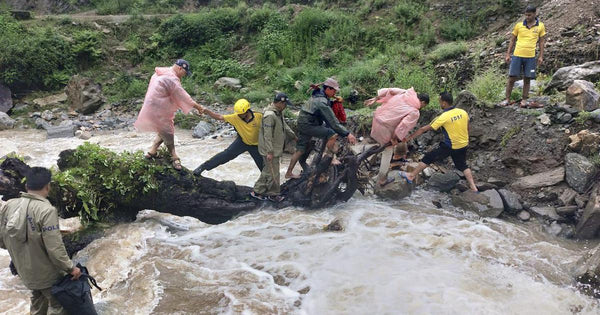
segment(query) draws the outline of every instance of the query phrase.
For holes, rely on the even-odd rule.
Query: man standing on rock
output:
[[[150,149],[145,156],[150,159],[156,157],[158,149],[163,142],[166,145],[172,157],[172,162],[173,166],[177,171],[182,169],[181,162],[175,151],[174,136],[174,122],[175,112],[180,109],[187,114],[193,107],[202,113],[203,107],[195,102],[183,88],[180,81],[185,76],[191,74],[190,69],[190,64],[182,59],[178,59],[172,67],[156,67],[149,84],[142,108],[134,125],[138,131],[147,131],[156,132],[157,135]]]
[[[536,79],[536,64],[541,65],[543,61],[544,47],[546,31],[543,23],[539,21],[536,15],[536,7],[532,5],[528,5],[525,11],[525,20],[519,22],[514,26],[505,59],[508,64],[510,61],[509,74],[506,90],[506,99],[499,105],[505,106],[510,104],[510,98],[514,84],[518,78],[523,77],[523,87],[522,100],[519,106],[524,107],[532,105],[527,102],[529,94],[531,79]],[[537,60],[535,59],[536,51],[536,46],[539,42],[539,52]],[[513,54],[513,47],[515,48]]]
[[[417,94],[412,87],[407,90],[396,88],[385,88],[378,90],[378,97],[367,100],[365,104],[369,106],[376,102],[383,104],[374,111],[371,133],[371,137],[375,140],[382,146],[390,145],[383,151],[377,181],[377,185],[382,187],[393,181],[393,178],[388,178],[387,176],[395,147],[398,142],[404,140],[407,135],[416,125],[420,116],[419,110],[429,104],[429,96],[426,94]],[[404,141],[400,146],[407,146]]]
[[[33,167],[26,176],[26,185],[27,193],[22,193],[20,198],[10,199],[0,211],[0,248],[7,249],[18,274],[25,285],[32,293],[30,310],[31,314],[67,314],[61,305],[51,294],[51,286],[68,274],[73,275],[72,280],[76,280],[80,277],[81,272],[68,257],[59,228],[59,224],[57,211],[47,199],[50,189],[51,174],[48,169],[40,167]]]
[[[466,157],[469,140],[469,116],[466,111],[453,106],[453,96],[448,92],[444,92],[440,94],[440,103],[443,113],[433,120],[430,124],[420,128],[414,133],[405,139],[409,141],[430,130],[437,130],[441,128],[444,135],[444,141],[440,143],[437,148],[427,153],[415,169],[411,173],[400,172],[400,176],[406,179],[407,183],[412,183],[416,176],[430,164],[437,161],[442,161],[450,155],[455,166],[458,170],[463,172],[472,191],[478,191],[474,181],[472,173],[466,162]]]
[[[280,163],[280,158],[283,152],[284,146],[286,141],[286,137],[292,139],[296,138],[295,134],[285,121],[283,117],[283,111],[287,105],[292,105],[285,93],[278,93],[275,97],[273,103],[265,110],[259,135],[259,143],[258,148],[265,165],[258,180],[254,185],[254,189],[251,195],[258,199],[268,198],[273,201],[279,202],[283,200],[283,196],[280,195],[280,175],[279,171]]]
[[[310,99],[302,108],[300,112],[297,120],[299,135],[296,150],[291,159],[285,178],[298,178],[301,176],[293,174],[293,170],[300,157],[305,153],[310,142],[313,136],[325,140],[327,149],[332,152],[338,135],[348,138],[348,141],[352,144],[356,144],[356,138],[343,126],[339,122],[331,108],[330,99],[334,98],[336,93],[340,90],[338,82],[334,78],[329,78],[322,83],[322,88],[315,87]]]
[[[200,176],[203,171],[207,170],[211,170],[234,159],[243,153],[248,152],[252,157],[257,167],[262,171],[264,166],[263,159],[260,154],[258,148],[259,134],[261,123],[263,116],[261,113],[256,113],[251,110],[249,102],[245,99],[238,99],[234,105],[234,114],[224,115],[212,112],[208,109],[204,109],[203,112],[214,119],[224,121],[232,125],[238,134],[236,140],[226,149],[222,152],[217,154],[194,170],[195,176]]]

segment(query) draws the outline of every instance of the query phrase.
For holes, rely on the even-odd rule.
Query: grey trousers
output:
[[[33,315],[69,315],[63,308],[57,300],[52,296],[51,291],[51,287],[46,289],[38,290],[32,290],[30,313]]]

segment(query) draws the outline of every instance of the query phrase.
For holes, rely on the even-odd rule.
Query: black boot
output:
[[[194,175],[197,176],[201,176],[202,172],[206,170],[203,165],[200,165],[200,166],[196,168],[193,172]]]

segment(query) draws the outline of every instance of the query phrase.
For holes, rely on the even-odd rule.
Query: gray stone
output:
[[[530,92],[537,92],[538,90],[538,84],[536,80],[530,80]],[[523,80],[517,80],[514,85],[514,88],[517,89],[523,89],[524,84]]]
[[[77,112],[84,114],[90,114],[94,112],[103,105],[105,101],[101,89],[101,85],[93,82],[92,79],[79,76],[80,75],[75,75],[70,80],[65,89],[66,94],[70,103]]]
[[[530,213],[524,210],[520,212],[519,211],[518,218],[523,221],[527,221],[530,220],[531,216]]]
[[[511,185],[515,189],[531,189],[544,187],[551,186],[555,185],[564,180],[565,176],[565,167],[560,167],[553,170],[545,172],[523,177],[520,178]]]
[[[75,136],[80,139],[85,140],[89,140],[92,136],[90,132],[88,131],[77,130],[75,133]]]
[[[46,110],[41,114],[41,118],[47,121],[51,121],[51,120],[55,119],[55,117],[53,113],[49,110]]]
[[[557,207],[556,210],[557,214],[558,214],[561,216],[567,216],[572,215],[577,211],[578,207],[575,205],[570,205],[572,206],[567,206]]]
[[[575,80],[569,87],[566,92],[566,104],[570,105],[580,110],[590,112],[598,109],[598,105],[600,100],[600,94],[596,91],[593,83],[587,81],[581,80]]]
[[[4,112],[0,112],[0,130],[3,130],[12,129],[16,123],[16,121],[11,118]]]
[[[73,125],[74,126],[52,126],[47,129],[47,137],[48,139],[57,138],[74,137],[75,128],[77,128]]]
[[[456,97],[454,103],[457,108],[466,109],[468,109],[474,106],[482,105],[481,104],[481,102],[479,102],[476,96],[472,93],[466,90],[463,90],[459,92],[459,93]]]
[[[600,229],[600,193],[598,192],[599,188],[596,188],[594,193],[593,193],[584,210],[583,215],[576,227],[575,237],[582,239],[589,239],[597,237]]]
[[[12,94],[9,88],[4,86],[0,84],[0,112],[4,112],[5,113],[7,112],[13,107]]]
[[[35,104],[41,107],[51,106],[55,106],[65,102],[67,100],[67,96],[64,92],[59,94],[53,95],[42,98],[38,98],[33,100],[34,104]]]
[[[242,87],[241,82],[239,79],[235,78],[225,77],[220,77],[214,84],[214,88],[219,89],[227,88],[230,89],[234,90],[238,90]]]
[[[598,245],[590,250],[584,255],[579,259],[575,265],[574,271],[577,281],[592,286],[590,291],[591,295],[595,294],[597,289],[600,285],[600,245]]]
[[[598,152],[599,148],[600,138],[600,134],[598,133],[591,132],[588,130],[582,130],[574,135],[569,136],[570,143],[568,148],[575,152],[579,152],[583,155],[588,156],[592,155]]]
[[[496,190],[489,190],[479,193],[468,190],[460,194],[452,196],[452,204],[455,206],[465,210],[474,212],[483,217],[497,217],[503,212],[504,206],[500,196]]]
[[[498,187],[502,187],[507,185],[507,182],[504,180],[493,177],[489,177],[487,181],[489,183],[498,186]]]
[[[548,207],[532,207],[531,206],[530,211],[539,216],[545,218],[554,220],[558,220],[561,218],[556,212],[555,208],[550,206],[546,206]]]
[[[596,167],[585,157],[579,154],[575,153],[568,153],[565,157],[565,162],[566,182],[576,191],[580,193],[585,193],[587,189],[592,182],[597,172]]]
[[[564,90],[568,88],[575,80],[580,80],[597,81],[600,77],[600,60],[589,62],[579,65],[564,67],[557,70],[554,74],[550,82],[545,90],[547,92],[552,89]]]
[[[577,195],[578,195],[577,192],[570,188],[566,188],[563,192],[559,198],[560,201],[563,206],[567,206],[571,204]]]
[[[556,118],[558,118],[559,123],[565,124],[570,122],[573,118],[573,116],[571,114],[567,113],[561,113],[563,114]]]
[[[195,138],[202,138],[208,135],[213,132],[213,126],[209,123],[205,121],[201,121],[194,127],[192,136]]]
[[[547,126],[551,124],[551,120],[549,115],[544,113],[545,114],[541,114],[543,115],[538,116],[538,118],[542,124]]]
[[[60,126],[72,126],[76,124],[71,120],[66,120],[62,121],[59,125]]]
[[[394,182],[390,183],[383,187],[375,186],[374,193],[378,196],[385,199],[395,200],[399,200],[404,198],[410,196],[414,187],[414,184],[408,184],[406,180],[399,176],[399,172],[391,172],[388,176],[394,176]]]
[[[35,120],[35,124],[37,129],[42,129],[46,130],[50,127],[53,126],[45,120],[41,118],[36,118]]]
[[[454,172],[443,173],[439,173],[439,172],[432,175],[427,182],[428,186],[436,190],[443,192],[448,192],[454,188],[461,178]]]
[[[515,193],[505,189],[501,189],[497,191],[500,195],[504,203],[504,207],[505,211],[509,212],[514,213],[523,209],[523,207],[520,201],[520,196]]]
[[[558,236],[562,231],[562,228],[560,224],[555,221],[550,224],[550,225],[545,227],[546,232],[554,236]]]

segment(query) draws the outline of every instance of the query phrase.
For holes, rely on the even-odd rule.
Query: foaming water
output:
[[[94,298],[101,314],[129,313],[134,314],[508,314],[598,314],[600,309],[596,301],[572,289],[572,266],[585,253],[583,244],[553,237],[540,231],[532,222],[529,227],[496,219],[481,219],[455,208],[435,209],[430,201],[444,196],[417,189],[412,197],[401,202],[385,202],[357,195],[349,202],[325,210],[309,211],[291,207],[279,210],[265,208],[216,226],[205,224],[193,218],[175,216],[148,210],[140,212],[136,222],[115,227],[105,237],[94,242],[74,258],[85,263],[105,290],[100,292],[94,290]],[[22,313],[28,310],[28,293],[17,278],[10,276],[8,269],[0,269],[0,292],[9,298],[0,302],[0,311]],[[200,141],[181,134],[178,147],[184,163],[198,163],[225,147],[230,141]],[[258,171],[250,170],[245,163],[253,163],[249,156],[207,174],[216,178],[233,178],[240,184],[251,185],[258,176]],[[151,137],[142,139],[126,133],[98,137],[99,144],[120,150],[124,142],[132,149],[144,149]],[[338,218],[345,229],[339,232],[324,231],[324,226]],[[36,161],[54,162],[51,157],[37,156],[24,149]],[[0,264],[8,265],[8,255],[3,250],[0,254]]]

